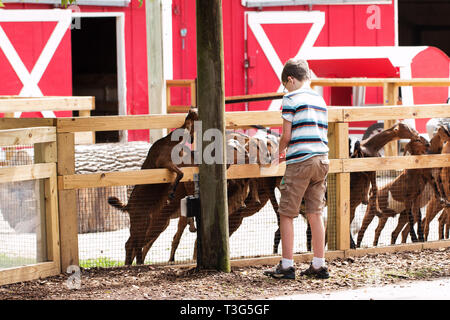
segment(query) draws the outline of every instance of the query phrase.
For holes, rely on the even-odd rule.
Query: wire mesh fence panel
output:
[[[359,205],[356,209],[354,222],[358,229],[357,241],[360,247],[371,247],[413,242],[411,236],[416,240],[422,241],[426,239],[423,235],[425,224],[425,219],[430,205],[430,201],[435,201],[431,184],[421,184],[420,180],[409,181],[404,179],[406,173],[403,171],[377,171],[377,182],[378,190],[377,203],[378,209],[375,208],[374,202],[370,201],[368,205],[363,204]],[[428,229],[429,231],[427,241],[438,240],[438,218],[441,210],[437,210],[435,219],[431,220]],[[412,210],[412,218],[414,222],[413,233],[410,228],[410,214],[408,208],[415,202],[421,211]]]
[[[24,165],[29,165],[33,163],[34,159],[34,149],[33,145],[15,145],[13,146],[4,146],[0,147],[0,167],[8,167]]]
[[[46,249],[45,222],[45,215],[41,184],[39,180],[4,183],[0,183],[0,269],[32,264],[45,261],[47,260]]]

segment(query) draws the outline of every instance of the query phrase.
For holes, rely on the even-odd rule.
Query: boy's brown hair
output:
[[[288,81],[288,76],[295,78],[300,81],[309,80],[310,78],[310,70],[307,61],[302,59],[296,59],[290,58],[285,64],[281,75],[281,79],[283,83]]]

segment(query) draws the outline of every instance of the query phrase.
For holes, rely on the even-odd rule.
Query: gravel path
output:
[[[79,288],[75,289],[74,275],[63,274],[58,276],[22,283],[0,286],[0,300],[25,299],[58,299],[89,300],[96,299],[147,300],[180,300],[185,299],[202,300],[235,299],[239,300],[248,299],[288,298],[292,295],[310,293],[326,294],[342,290],[377,287],[395,284],[404,284],[412,281],[450,278],[450,248],[440,249],[396,253],[374,254],[352,258],[328,261],[331,277],[326,280],[318,280],[297,276],[296,280],[277,280],[263,276],[263,270],[271,266],[234,267],[230,273],[211,271],[200,271],[190,268],[154,266],[150,265],[127,267],[82,269],[79,275]],[[307,263],[296,263],[297,272],[307,267]]]

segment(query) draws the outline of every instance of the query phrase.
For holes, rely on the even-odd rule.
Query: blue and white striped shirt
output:
[[[286,164],[294,163],[304,161],[314,156],[318,155],[327,154],[329,150],[327,137],[328,125],[327,107],[323,98],[308,86],[304,86],[297,90],[290,92],[283,97],[282,104],[282,118],[292,123],[291,136],[286,155]]]

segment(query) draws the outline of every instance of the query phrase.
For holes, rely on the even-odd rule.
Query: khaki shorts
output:
[[[304,161],[287,165],[284,177],[280,186],[281,198],[279,208],[279,214],[295,218],[299,215],[300,206],[303,198],[305,199],[306,214],[321,214],[326,202],[325,196],[326,190],[326,180],[329,168],[329,161],[327,155],[318,155]]]

